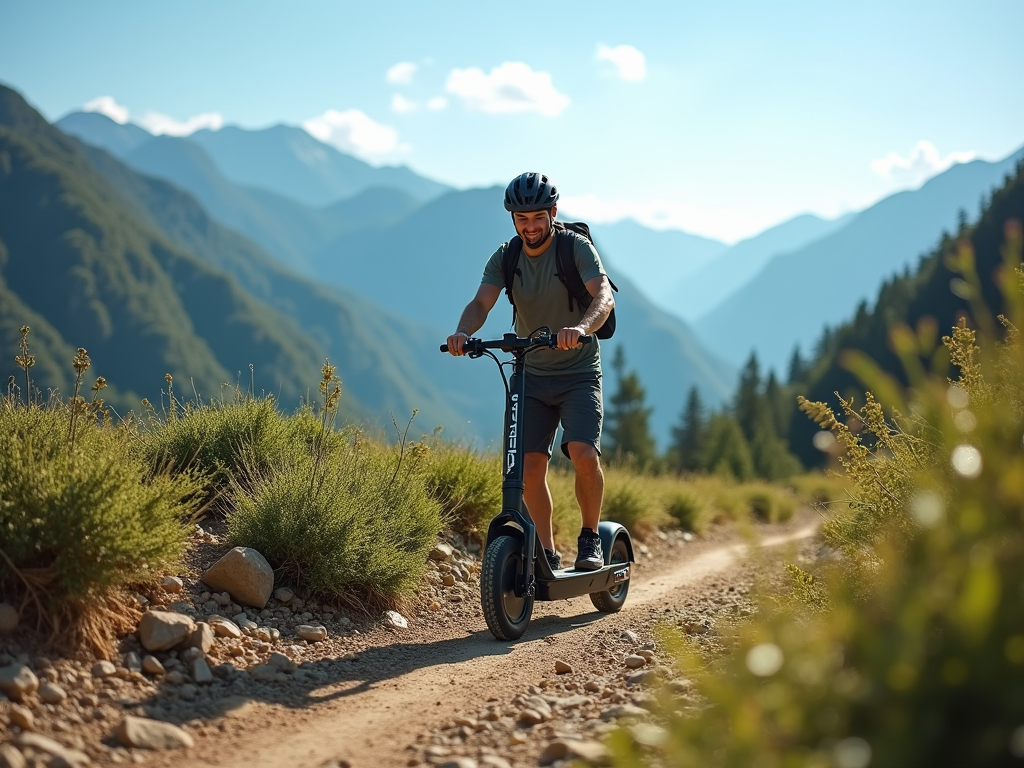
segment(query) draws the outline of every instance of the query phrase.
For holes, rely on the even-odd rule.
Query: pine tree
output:
[[[701,452],[706,435],[706,427],[703,402],[696,386],[692,386],[689,391],[685,405],[680,417],[680,424],[672,429],[673,443],[673,465],[677,472],[695,471],[703,468]]]
[[[610,399],[611,405],[609,416],[610,427],[607,431],[609,454],[617,460],[632,459],[639,467],[647,467],[653,463],[655,456],[655,444],[649,428],[649,417],[652,410],[645,405],[646,394],[635,372],[627,371],[624,349],[620,344],[616,349],[612,365],[617,377],[617,389]]]
[[[752,352],[748,361],[741,372],[733,409],[734,416],[748,441],[753,437],[758,411],[761,405],[759,394],[761,383],[758,363],[756,353]]]
[[[772,369],[765,385],[762,399],[764,408],[771,416],[774,434],[782,438],[786,437],[792,410],[791,404],[792,397],[788,396],[784,389],[779,383]]]
[[[726,475],[741,481],[751,480],[755,474],[750,448],[741,428],[734,418],[727,413],[720,413],[712,416],[708,423],[706,440],[702,452],[702,463],[705,469],[714,474]]]
[[[807,370],[807,364],[802,357],[799,344],[795,345],[790,360],[787,379],[788,383],[792,385],[801,382]]]

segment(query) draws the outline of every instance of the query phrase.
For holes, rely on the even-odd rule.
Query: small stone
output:
[[[639,644],[639,637],[637,633],[631,630],[625,630],[620,634],[620,639],[631,644],[635,645]]]
[[[273,592],[273,598],[282,603],[289,603],[295,598],[294,592],[286,587],[280,587]]]
[[[221,592],[212,594],[212,598],[220,607],[226,607],[231,605],[232,599],[229,593],[225,592]]]
[[[164,675],[166,671],[162,663],[155,657],[151,655],[146,655],[142,660],[142,669],[146,672],[153,675]]]
[[[297,663],[284,654],[277,652],[273,652],[268,659],[267,663],[275,669],[281,672],[288,673],[293,673],[297,671]]]
[[[38,690],[38,694],[41,700],[47,704],[58,704],[64,701],[67,697],[67,693],[61,686],[56,683],[46,681],[41,684]]]
[[[598,693],[602,691],[603,687],[600,683],[594,680],[589,680],[584,686],[585,690],[592,693]]]
[[[527,708],[520,711],[516,719],[520,723],[527,726],[531,726],[536,725],[544,721],[544,716],[539,712],[531,708]]]
[[[34,733],[23,732],[14,739],[14,744],[23,750],[27,748],[43,753],[50,756],[49,766],[68,766],[72,768],[78,768],[90,763],[90,757],[79,749],[66,747],[53,739]]]
[[[481,756],[479,762],[478,760],[480,768],[512,768],[511,764],[504,758],[497,755],[488,754]]]
[[[643,666],[647,663],[647,659],[639,655],[633,654],[625,657],[624,662],[625,666],[631,669],[637,669]]]
[[[189,638],[195,627],[194,621],[189,617],[175,612],[151,610],[143,614],[138,630],[140,641],[145,649],[151,651],[158,651],[169,650]]]
[[[462,757],[454,757],[442,763],[438,764],[438,768],[478,768],[479,766],[478,762],[473,758],[461,756]]]
[[[577,759],[592,763],[601,763],[607,760],[608,756],[607,748],[600,742],[591,740],[563,739],[555,739],[545,747],[538,759],[539,765],[549,765],[562,760]]]
[[[573,672],[573,667],[569,664],[561,660],[556,659],[554,665],[556,674],[567,674]]]
[[[0,602],[0,634],[8,634],[14,631],[17,627],[19,623],[19,615],[17,610],[11,604],[4,602]]]
[[[390,610],[384,613],[385,622],[392,627],[398,629],[404,629],[408,628],[408,621],[403,615],[396,611]]]
[[[635,742],[641,745],[657,749],[662,747],[668,742],[668,733],[663,727],[648,723],[638,723],[630,726],[629,730],[630,734]]]
[[[209,624],[212,629],[215,636],[239,639],[243,634],[237,624],[230,620],[218,615],[213,615],[209,617]]]
[[[683,540],[687,542],[691,542],[695,540],[695,535],[690,532],[684,532],[682,535]]]
[[[39,686],[39,680],[29,667],[22,665],[8,665],[0,668],[0,690],[12,700],[18,702],[22,701],[25,697],[35,692]]]
[[[142,669],[141,660],[138,654],[133,651],[131,651],[124,654],[123,659],[124,668],[131,672],[140,672]]]
[[[178,670],[172,670],[166,674],[165,678],[166,684],[178,686],[183,685],[185,681],[184,674]]]
[[[184,730],[173,724],[150,719],[131,716],[126,716],[116,730],[115,735],[119,743],[126,747],[140,748],[154,750],[187,748],[194,746],[194,739]]]
[[[190,647],[187,648],[179,654],[179,658],[187,665],[192,663],[196,659],[204,657],[204,653],[198,648]]]
[[[207,685],[212,683],[214,679],[213,674],[205,658],[201,657],[192,661],[190,665],[190,674],[195,683],[201,685]]]
[[[27,768],[28,764],[25,758],[19,750],[11,744],[5,743],[0,744],[0,767],[5,768]]]
[[[222,557],[209,569],[203,575],[202,580],[214,590],[228,592],[233,599],[244,605],[248,605],[261,609],[265,607],[271,596],[273,590],[274,576],[273,570],[262,554],[254,549],[243,547],[235,547]]]
[[[210,624],[203,622],[198,622],[196,625],[187,642],[189,647],[199,649],[204,655],[208,653],[214,644],[214,632]]]
[[[180,593],[184,591],[184,583],[182,579],[174,576],[165,576],[160,585],[163,591],[167,593],[176,594]]]
[[[654,661],[655,657],[653,650],[646,649],[642,649],[635,655],[641,656],[649,663]]]
[[[296,626],[295,630],[299,637],[310,642],[321,642],[327,638],[327,631],[325,627],[317,625],[309,625],[304,624]]]
[[[447,573],[442,576],[442,582],[444,585],[449,587],[454,586],[455,582],[454,576],[450,573]]]
[[[608,709],[601,713],[600,718],[606,721],[622,719],[644,719],[649,713],[644,709],[631,704],[624,704],[619,706]]]
[[[695,686],[691,680],[684,678],[680,678],[669,681],[668,685],[669,689],[674,693],[680,694],[689,692]]]
[[[641,653],[644,651],[650,651],[652,652],[656,650],[656,643],[653,641],[649,641],[644,643],[641,647],[642,648]]]
[[[34,730],[34,717],[32,711],[22,705],[16,704],[11,704],[8,711],[10,722],[14,725],[26,731]]]
[[[439,562],[447,562],[451,560],[455,550],[448,544],[444,542],[437,542],[429,554],[430,559]]]
[[[103,660],[94,664],[91,670],[92,676],[98,678],[106,678],[114,675],[118,670],[112,662]]]
[[[625,682],[629,686],[652,683],[656,680],[657,674],[655,670],[641,670],[627,674]]]
[[[247,670],[254,680],[261,682],[278,682],[285,679],[284,675],[268,664],[259,664]]]

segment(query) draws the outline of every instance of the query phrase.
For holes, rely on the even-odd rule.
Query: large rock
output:
[[[600,742],[589,740],[563,739],[555,739],[547,745],[538,758],[538,763],[542,766],[569,759],[578,759],[591,764],[602,764],[608,759],[608,749]]]
[[[147,651],[162,651],[171,649],[188,639],[195,629],[195,622],[188,616],[174,612],[164,611],[147,611],[142,617],[138,630],[141,643]]]
[[[270,565],[260,553],[251,548],[237,547],[227,553],[203,574],[202,580],[214,590],[227,592],[240,604],[252,606],[261,609],[265,607],[273,592],[274,574]]]
[[[19,750],[11,744],[4,743],[0,745],[0,768],[27,768],[28,764],[25,758]]]
[[[119,743],[126,747],[130,747],[154,750],[189,748],[194,745],[194,738],[182,729],[170,723],[127,715],[116,730],[115,735]]]
[[[17,736],[14,740],[14,744],[23,750],[27,747],[50,756],[50,765],[65,765],[74,768],[87,765],[91,762],[89,756],[82,751],[64,746],[52,739],[35,733],[25,732]]]
[[[39,686],[39,680],[29,667],[22,665],[13,665],[0,668],[0,690],[9,698],[15,701],[21,701],[27,696],[35,692]]]
[[[214,644],[214,631],[210,624],[203,622],[198,622],[195,628],[191,634],[187,643],[190,648],[198,649],[204,655],[208,653]]]

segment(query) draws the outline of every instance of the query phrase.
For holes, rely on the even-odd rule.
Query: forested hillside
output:
[[[822,355],[809,369],[798,377],[796,389],[810,400],[835,403],[834,392],[857,395],[862,386],[844,363],[844,351],[857,350],[871,357],[886,371],[906,383],[904,368],[890,343],[890,331],[895,324],[906,324],[937,344],[939,336],[948,334],[960,315],[970,315],[969,288],[954,268],[960,241],[968,241],[973,249],[977,273],[985,303],[995,312],[1002,311],[1002,296],[995,279],[1003,261],[1002,251],[1008,222],[1024,220],[1024,163],[1019,163],[984,207],[977,223],[972,226],[964,222],[956,233],[944,235],[935,250],[922,258],[917,269],[887,281],[879,291],[873,305],[861,304],[854,317],[833,330],[827,331],[819,343]],[[790,438],[792,450],[808,465],[820,464],[821,456],[810,444],[817,427],[801,413],[796,412],[791,423]],[[971,319],[971,324],[977,328],[977,319]]]

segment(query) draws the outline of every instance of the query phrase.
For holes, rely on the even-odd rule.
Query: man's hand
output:
[[[577,326],[563,328],[558,332],[557,339],[557,345],[559,349],[568,350],[580,347],[579,338],[586,333],[583,328]]]
[[[447,337],[447,342],[448,352],[454,356],[463,356],[465,353],[463,349],[465,341],[469,337],[466,333],[459,331]]]

